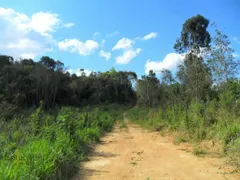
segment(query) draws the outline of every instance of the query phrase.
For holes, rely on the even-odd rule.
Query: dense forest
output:
[[[151,70],[148,75],[138,78],[135,72],[117,71],[113,68],[106,72],[93,72],[88,76],[82,71],[81,75],[70,74],[63,63],[44,55],[38,62],[31,59],[16,59],[6,55],[0,55],[0,144],[1,148],[0,155],[0,179],[4,180],[13,179],[67,179],[76,172],[78,163],[85,159],[93,142],[97,142],[103,133],[111,130],[115,122],[122,119],[122,112],[127,111],[129,119],[136,123],[155,130],[184,131],[181,141],[210,139],[222,142],[224,153],[233,157],[232,161],[234,165],[240,166],[240,137],[240,61],[232,56],[234,52],[228,37],[214,26],[215,30],[212,35],[208,30],[210,24],[209,20],[200,15],[189,18],[183,25],[181,34],[173,46],[176,52],[182,55],[183,60],[174,73],[167,69],[162,70],[160,78]]]
[[[63,63],[46,56],[42,57],[38,63],[30,59],[21,59],[15,62],[12,57],[2,55],[0,56],[1,84],[1,101],[8,103],[17,107],[25,107],[38,106],[40,101],[44,101],[44,107],[49,108],[60,105],[82,106],[92,104],[98,104],[106,102],[112,103],[114,102],[122,104],[129,103],[134,103],[136,98],[130,82],[137,79],[135,72],[123,72],[125,71],[116,72],[113,67],[110,71],[102,73],[100,72],[96,73],[92,73],[87,77],[84,73],[83,69],[80,77],[75,74],[70,75],[66,70]]]

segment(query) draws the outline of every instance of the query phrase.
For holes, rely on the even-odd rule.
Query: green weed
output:
[[[181,144],[179,143],[187,142],[187,139],[185,137],[181,136],[177,136],[174,140],[174,144],[177,145]]]
[[[196,146],[195,148],[194,146],[193,153],[194,155],[199,156],[203,156],[207,154],[207,150],[200,146]]]
[[[41,106],[24,119],[15,119],[6,124],[4,131],[0,135],[0,144],[1,148],[0,155],[0,180],[11,180],[26,179],[37,180],[42,179],[51,180],[57,179],[55,180],[69,179],[78,169],[78,164],[86,158],[90,150],[89,144],[92,143],[99,142],[101,136],[107,131],[111,131],[116,119],[120,117],[115,109],[113,112],[111,106],[105,109],[98,107],[82,109],[69,107],[64,107],[56,114],[46,113]]]
[[[132,166],[136,166],[137,164],[137,162],[130,162],[130,163]]]
[[[129,129],[128,128],[126,122],[122,121],[119,127],[120,130],[126,129],[125,130]]]
[[[183,142],[199,143],[203,140],[215,140],[220,141],[222,145],[220,151],[229,157],[232,163],[238,167],[240,167],[239,163],[240,161],[240,144],[239,140],[240,136],[240,126],[239,101],[232,103],[233,101],[232,97],[227,94],[222,94],[218,100],[213,100],[206,103],[201,102],[197,103],[195,102],[190,103],[187,107],[181,104],[172,106],[151,109],[143,107],[137,107],[130,109],[127,113],[128,119],[137,124],[145,128],[155,131],[160,131],[162,135],[164,131],[165,132],[179,132],[185,136],[179,136],[174,139],[174,144],[179,144]],[[205,155],[207,152],[207,150],[200,147],[194,147],[193,153],[199,156]]]

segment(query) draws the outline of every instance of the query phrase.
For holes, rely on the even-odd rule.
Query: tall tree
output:
[[[170,84],[174,83],[174,79],[171,71],[167,69],[163,69],[161,72],[162,76],[161,74],[162,77],[161,78],[162,83],[168,85],[172,85]]]
[[[227,82],[230,78],[232,78],[239,72],[239,68],[240,66],[239,61],[235,60],[233,56],[233,54],[234,50],[231,48],[231,44],[229,38],[228,40],[228,36],[216,29],[215,32],[216,33],[213,39],[213,45],[210,51],[210,56],[208,60],[208,63],[211,69],[213,75],[214,81],[218,84],[223,82]]]
[[[208,48],[211,41],[210,35],[207,29],[209,24],[209,20],[204,17],[199,15],[192,17],[186,21],[183,25],[181,35],[177,40],[174,46],[176,52],[185,54],[183,65],[180,67],[181,72],[177,74],[182,76],[180,78],[184,84],[186,88],[186,93],[188,94],[197,101],[199,101],[204,98],[204,93],[206,88],[210,87],[211,83],[211,75],[207,66],[204,62],[201,52],[204,49]]]
[[[174,46],[174,48],[177,52],[182,53],[191,52],[195,51],[197,54],[200,50],[200,48],[204,48],[209,47],[209,45],[211,41],[210,33],[207,30],[209,24],[209,20],[204,17],[203,16],[198,14],[197,16],[194,16],[188,19],[183,25],[181,34],[180,38],[178,38]]]
[[[142,79],[139,79],[137,82],[137,89],[136,87],[137,95],[138,99],[140,104],[150,107],[155,107],[158,105],[159,101],[159,87],[160,83],[158,79],[156,78],[156,74],[151,70],[150,70],[148,75],[146,76],[142,76]]]

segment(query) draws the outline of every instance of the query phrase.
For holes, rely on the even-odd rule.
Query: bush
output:
[[[161,107],[157,109],[149,109],[141,107],[137,107],[133,108],[128,111],[128,118],[132,121],[142,126],[150,129],[159,131],[163,130],[174,131],[178,131],[185,135],[183,136],[177,137],[174,142],[176,145],[187,140],[198,142],[207,139],[212,139],[217,140],[223,143],[222,149],[225,153],[225,154],[230,156],[232,160],[235,164],[239,164],[234,158],[238,160],[240,159],[240,139],[239,141],[240,134],[240,130],[239,101],[234,102],[232,95],[228,92],[220,94],[220,100],[214,100],[206,102],[197,103],[193,102],[188,105],[188,107],[180,105],[169,106],[162,109]],[[204,149],[200,149],[197,146],[194,150],[194,154],[201,155],[205,153]]]
[[[94,143],[99,141],[101,135],[106,131],[111,131],[118,114],[116,112],[112,112],[110,107],[105,111],[99,109],[101,108],[94,108],[80,109],[67,107],[63,107],[57,115],[45,113],[40,105],[27,119],[19,119],[9,122],[5,128],[7,130],[0,134],[0,144],[1,148],[0,155],[0,180],[11,179],[15,180],[22,179],[29,179],[34,180],[43,179],[50,180],[54,179],[58,180],[65,179],[69,179],[71,175],[77,171],[78,163],[84,160],[90,149],[89,143]]]

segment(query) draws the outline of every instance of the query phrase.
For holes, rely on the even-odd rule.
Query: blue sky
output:
[[[61,60],[73,72],[80,68],[83,68],[89,71],[105,71],[113,67],[118,70],[124,70],[135,71],[139,76],[145,74],[147,70],[152,69],[158,72],[164,67],[174,69],[181,58],[179,55],[174,52],[173,46],[176,39],[180,36],[182,25],[187,19],[198,14],[205,16],[212,22],[216,22],[219,29],[228,35],[232,42],[232,46],[235,51],[235,57],[239,56],[240,52],[240,0],[203,0],[199,1],[181,0],[117,0],[67,0],[58,1],[56,0],[41,0],[37,1],[29,0],[0,0],[0,53],[12,55],[16,57],[30,57],[37,61],[41,56],[46,55],[50,56],[56,60]]]

